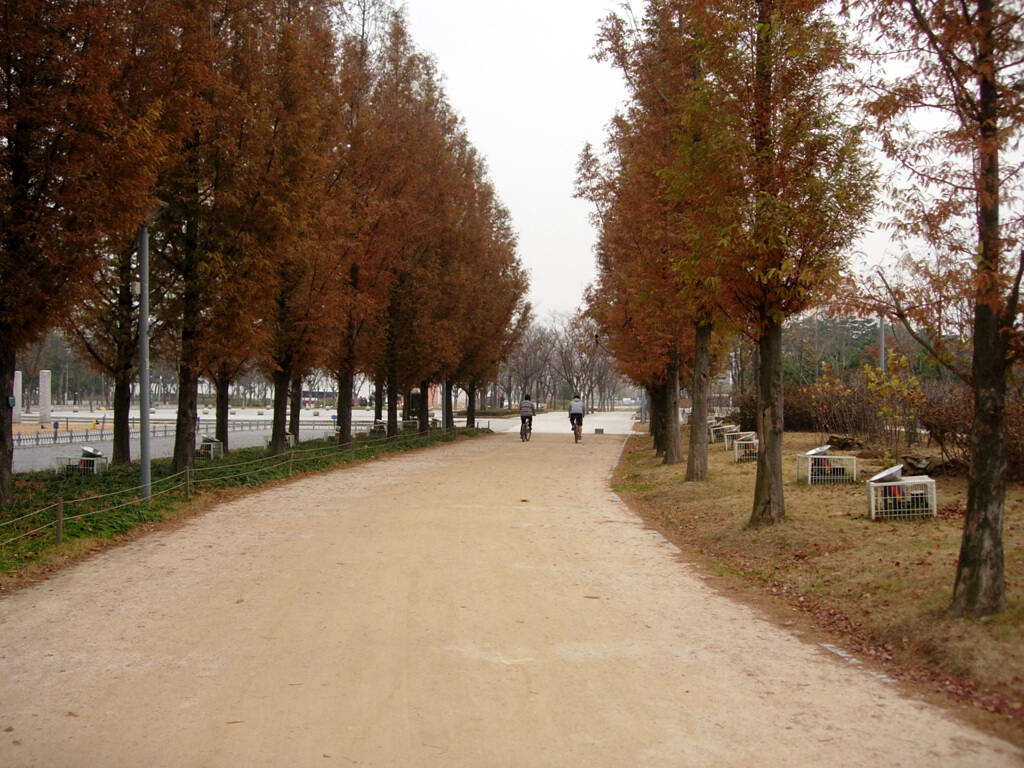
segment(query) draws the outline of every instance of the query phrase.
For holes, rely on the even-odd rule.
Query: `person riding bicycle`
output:
[[[530,398],[530,393],[525,393],[520,405],[521,429],[525,426],[527,429],[532,431],[532,419],[536,412],[536,408],[535,404]]]
[[[571,427],[579,426],[582,433],[582,427],[585,408],[582,400],[579,394],[575,394],[573,398],[570,402],[568,410],[570,423]]]

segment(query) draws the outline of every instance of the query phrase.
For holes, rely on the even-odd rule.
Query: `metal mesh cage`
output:
[[[733,443],[737,441],[748,440],[756,437],[756,432],[752,431],[744,431],[736,430],[725,433],[723,437],[726,451],[732,449]]]
[[[888,479],[880,481],[868,481],[867,485],[870,519],[895,519],[937,515],[936,488],[934,479],[924,476],[916,476],[903,479]]]
[[[108,458],[100,456],[88,456],[70,457],[64,456],[56,458],[56,471],[67,475],[84,474],[100,474],[106,472],[108,465]]]
[[[758,441],[757,436],[743,440],[733,440],[734,462],[756,461],[758,449]]]
[[[738,429],[736,425],[715,424],[709,427],[709,438],[711,443],[724,442],[726,433],[732,432]]]
[[[857,478],[857,457],[832,455],[820,449],[816,449],[805,454],[796,457],[797,472],[797,481],[812,484],[829,484],[833,483],[856,482]]]

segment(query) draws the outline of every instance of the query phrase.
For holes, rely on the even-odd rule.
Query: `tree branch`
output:
[[[877,274],[892,302],[893,312],[910,336],[938,363],[966,384],[972,387],[971,375],[949,363],[933,344],[920,335],[915,328],[911,326],[910,320],[903,306],[895,292],[888,283],[880,269]]]

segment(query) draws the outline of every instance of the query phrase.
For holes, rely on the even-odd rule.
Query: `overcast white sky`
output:
[[[598,146],[604,143],[606,124],[623,102],[625,91],[617,71],[592,59],[599,20],[619,7],[619,0],[404,0],[410,29],[416,48],[435,56],[451,105],[464,119],[469,139],[486,160],[492,182],[511,215],[519,238],[519,255],[531,278],[530,296],[537,317],[543,320],[552,312],[572,312],[581,305],[583,288],[595,278],[593,247],[596,234],[589,221],[590,205],[573,197],[576,160],[586,141]]]
[[[596,232],[590,223],[591,205],[573,198],[576,161],[585,142],[603,146],[608,121],[623,104],[626,93],[619,72],[592,59],[599,20],[621,8],[621,0],[403,0],[416,48],[435,57],[451,104],[464,120],[470,141],[486,159],[493,185],[511,213],[519,239],[519,256],[532,277],[530,296],[537,318],[545,321],[551,312],[573,313],[582,303],[583,289],[596,278],[593,249]],[[892,254],[888,236],[875,231],[855,245],[854,262],[873,266]],[[631,0],[632,8],[642,11],[643,0]]]

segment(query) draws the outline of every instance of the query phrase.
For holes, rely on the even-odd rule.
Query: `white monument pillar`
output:
[[[12,416],[12,423],[21,423],[22,393],[22,371],[15,371],[14,376],[13,395],[15,399]]]
[[[51,414],[51,370],[41,370],[39,373],[39,412],[40,424],[50,426]]]

